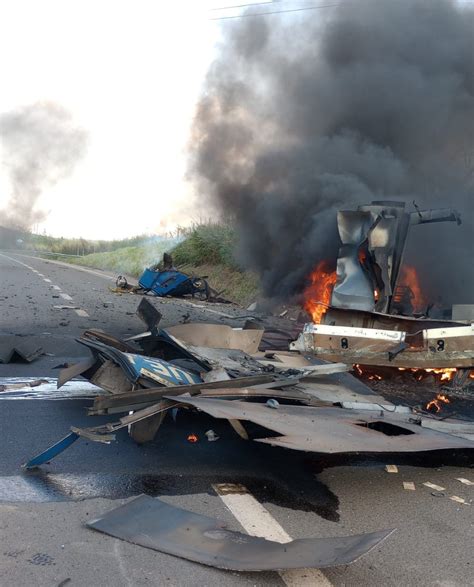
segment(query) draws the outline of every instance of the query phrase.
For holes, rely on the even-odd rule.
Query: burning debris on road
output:
[[[332,270],[327,262],[320,262],[309,278],[310,282],[303,293],[304,307],[313,320],[305,328],[291,349],[312,353],[327,360],[340,361],[354,364],[356,373],[362,375],[363,367],[372,366],[369,379],[382,379],[382,375],[375,373],[374,366],[411,370],[421,380],[425,372],[439,375],[439,382],[452,381],[457,384],[468,382],[474,363],[474,325],[468,321],[429,317],[433,306],[422,293],[415,270],[402,264],[409,227],[413,225],[449,221],[461,222],[459,214],[451,209],[406,212],[404,202],[379,202],[353,210],[341,211],[337,215],[341,244],[336,269]]]
[[[446,449],[457,450],[474,449],[474,427],[469,423],[446,418],[440,423],[430,409],[418,410],[395,404],[378,395],[348,373],[350,365],[323,361],[299,352],[259,350],[265,330],[249,323],[245,329],[213,324],[184,324],[160,329],[161,313],[144,297],[137,311],[148,331],[123,340],[100,331],[88,330],[77,340],[91,351],[91,358],[62,370],[58,378],[58,388],[80,375],[102,390],[89,410],[90,415],[122,415],[118,420],[90,428],[71,427],[68,435],[26,463],[24,468],[32,469],[49,462],[80,439],[108,444],[115,440],[115,432],[125,428],[139,445],[153,440],[169,411],[190,410],[228,421],[230,431],[239,435],[243,442],[251,440],[277,447],[320,454],[351,453],[410,453]],[[332,566],[351,563],[385,539],[394,530],[386,530],[348,537],[296,540],[283,547],[278,543],[226,530],[218,521],[176,508],[146,496],[142,496],[88,524],[91,528],[143,546],[220,568],[240,570],[261,570]],[[187,434],[187,443],[199,443],[199,435],[192,431]],[[219,439],[211,429],[205,435],[210,441]],[[261,427],[267,434],[254,435],[253,426]],[[432,404],[446,400],[439,396]],[[193,527],[193,533],[181,531]]]

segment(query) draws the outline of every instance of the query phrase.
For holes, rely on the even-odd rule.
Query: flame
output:
[[[188,442],[193,443],[199,442],[198,441],[198,436],[192,433],[187,436],[187,438]]]
[[[405,265],[401,267],[399,282],[399,286],[403,287],[404,286],[410,288],[412,296],[411,302],[415,311],[421,311],[425,309],[428,303],[426,298],[422,291],[416,269],[412,266]]]
[[[436,398],[427,403],[426,407],[426,411],[427,410],[435,409],[436,413],[440,411],[441,411],[441,407],[442,407],[440,402],[447,404],[451,403],[449,399],[446,395],[442,394],[437,394]]]
[[[421,369],[411,368],[409,369],[401,367],[397,367],[399,371],[403,371],[407,370],[413,373],[417,380],[422,380],[424,373],[432,373],[436,375],[441,375],[437,379],[442,382],[448,382],[452,380],[457,372],[457,368],[431,368]]]
[[[330,268],[329,264],[325,261],[321,261],[309,276],[309,283],[303,292],[304,300],[304,309],[311,315],[313,322],[319,324],[329,305],[333,288],[336,282],[336,272]]]
[[[454,378],[459,369],[453,367],[445,368],[419,368],[397,367],[396,369],[401,372],[406,372],[407,375],[412,375],[416,381],[421,381],[426,378],[428,374],[432,374],[438,383],[447,383],[454,379]],[[354,374],[358,377],[374,381],[375,380],[379,381],[384,379],[384,377],[389,378],[391,377],[390,373],[393,372],[386,368],[382,369],[377,373],[377,366],[354,364],[353,366]],[[469,379],[474,379],[474,370],[471,370],[469,374]]]

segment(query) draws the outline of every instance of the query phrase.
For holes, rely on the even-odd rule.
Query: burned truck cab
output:
[[[370,205],[360,205],[356,210],[342,210],[337,213],[337,223],[341,243],[337,263],[337,278],[332,294],[331,307],[387,313],[393,313],[398,280],[407,238],[410,227],[417,224],[449,221],[460,223],[460,214],[453,209],[418,210],[411,212],[406,211],[404,202],[390,201],[373,201]]]

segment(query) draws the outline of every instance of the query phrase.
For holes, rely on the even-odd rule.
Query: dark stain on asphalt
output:
[[[0,478],[0,496],[14,502],[33,502],[74,501],[95,498],[120,499],[142,494],[153,496],[193,494],[213,494],[212,485],[229,482],[229,477],[216,475],[208,476],[192,475],[163,475],[115,473],[99,473],[78,475],[70,474],[54,474],[36,470],[24,474],[23,479],[28,489],[22,491],[17,483],[15,488],[10,487],[10,495],[6,494],[4,479]],[[315,513],[326,520],[337,522],[339,518],[338,509],[340,500],[324,484],[314,480],[311,486],[302,487],[297,480],[293,480],[292,487],[281,484],[281,479],[260,477],[238,476],[233,478],[232,482],[244,485],[259,502],[272,504],[289,509]]]

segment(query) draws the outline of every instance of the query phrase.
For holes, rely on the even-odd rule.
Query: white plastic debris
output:
[[[206,431],[205,434],[209,442],[213,442],[219,440],[219,438],[211,428],[210,430]]]
[[[278,409],[280,405],[278,401],[276,399],[270,398],[272,399],[268,399],[266,403],[266,406],[273,409]]]
[[[385,468],[388,473],[398,473],[398,468],[396,465],[390,464],[391,465],[386,465]]]

